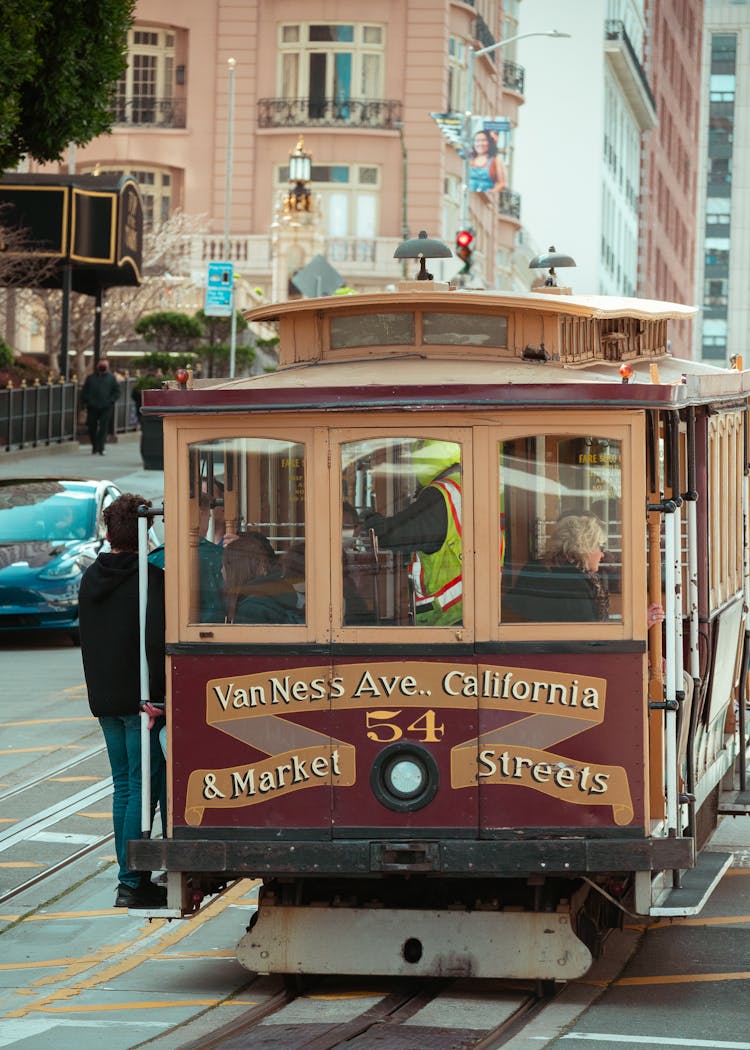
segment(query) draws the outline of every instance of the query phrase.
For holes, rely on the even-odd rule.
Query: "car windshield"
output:
[[[94,533],[94,515],[95,503],[91,492],[65,488],[62,484],[55,482],[30,482],[3,486],[0,490],[0,543],[32,541],[52,541],[59,542],[86,538]],[[53,485],[56,491],[49,491]]]

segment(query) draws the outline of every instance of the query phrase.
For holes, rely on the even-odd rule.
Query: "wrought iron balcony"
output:
[[[373,99],[353,99],[315,98],[267,98],[258,100],[258,126],[262,128],[283,127],[354,127],[384,129],[394,129],[401,123],[401,101]]]
[[[113,118],[113,126],[149,126],[163,128],[186,128],[186,115],[185,99],[159,98],[147,96],[138,96],[131,98],[116,99],[114,107]]]
[[[525,68],[511,61],[504,61],[502,73],[503,79],[503,87],[520,95],[524,95],[525,79]]]
[[[480,48],[490,47],[496,43],[495,39],[487,24],[481,16],[477,15],[474,25],[474,33],[475,37],[480,43]],[[489,52],[487,56],[494,62],[495,58],[494,52]]]
[[[502,215],[520,222],[521,216],[521,197],[519,193],[509,190],[502,190],[497,193],[498,203],[498,211]]]
[[[617,41],[622,43],[635,69],[640,85],[652,108],[655,113],[656,105],[654,97],[644,69],[627,32],[623,21],[615,19],[607,19],[605,23],[605,39],[609,41]]]

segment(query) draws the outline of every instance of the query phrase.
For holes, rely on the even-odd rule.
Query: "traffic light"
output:
[[[472,257],[472,247],[474,239],[473,231],[469,229],[459,230],[456,236],[456,245],[455,254],[464,263],[460,273],[467,274],[471,273]]]

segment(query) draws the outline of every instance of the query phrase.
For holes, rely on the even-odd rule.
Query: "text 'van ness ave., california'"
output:
[[[603,711],[607,681],[601,678],[524,668],[451,664],[414,661],[409,663],[353,664],[336,668],[336,673],[327,674],[321,666],[210,680],[206,686],[207,714],[211,723],[217,715],[247,717],[253,714],[268,715],[270,708],[282,708],[330,705],[335,708],[365,707],[386,701],[414,707],[421,706],[461,708],[484,707],[532,708],[544,707],[558,711]]]

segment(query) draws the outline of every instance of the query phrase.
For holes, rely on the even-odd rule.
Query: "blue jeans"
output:
[[[127,841],[141,838],[141,786],[140,715],[99,717],[109,757],[113,782],[113,821],[116,853],[119,866],[119,882],[133,888],[138,886],[143,876],[150,877],[150,872],[134,871],[128,868],[126,856]],[[159,722],[150,730],[151,792],[151,820],[164,792],[165,776],[164,756],[159,743]],[[162,820],[166,828],[166,816],[162,810]]]

